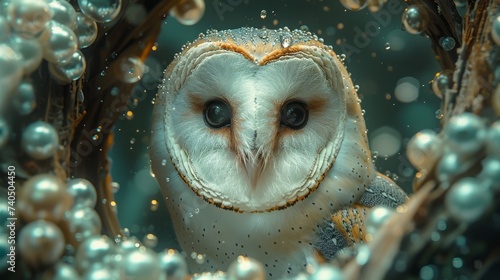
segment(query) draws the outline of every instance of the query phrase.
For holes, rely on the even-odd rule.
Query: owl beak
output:
[[[255,189],[257,185],[260,175],[262,171],[264,162],[261,156],[259,155],[256,152],[251,154],[251,155],[246,157],[248,160],[244,163],[247,174],[249,180],[253,189]]]

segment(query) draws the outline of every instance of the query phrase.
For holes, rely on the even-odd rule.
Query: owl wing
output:
[[[322,225],[317,232],[315,246],[319,254],[320,258],[328,260],[334,258],[335,254],[341,250],[366,241],[365,238],[364,226],[367,213],[371,207],[383,205],[394,208],[406,202],[408,198],[405,192],[391,180],[385,176],[378,174],[361,197],[358,202],[349,207],[343,208],[332,214],[331,219]]]

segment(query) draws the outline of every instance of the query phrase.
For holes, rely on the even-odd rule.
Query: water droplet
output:
[[[354,88],[357,93],[360,87],[359,85],[354,85]]]
[[[134,83],[140,80],[145,70],[145,66],[143,62],[140,58],[136,57],[127,57],[122,59],[119,65],[118,73],[121,80],[126,83]]]
[[[112,96],[116,96],[118,95],[120,91],[118,87],[113,87],[110,92],[110,93]]]
[[[162,166],[165,166],[167,164],[167,160],[165,159],[163,159],[161,163]]]
[[[385,51],[386,50],[390,50],[391,46],[389,42],[386,42],[384,46]]]
[[[185,0],[180,2],[170,10],[170,15],[178,20],[181,24],[186,25],[192,25],[198,22],[202,17],[205,11],[205,0]]]
[[[440,109],[438,109],[437,111],[436,109],[435,116],[437,119],[441,119],[445,116],[444,115]]]
[[[293,43],[293,39],[291,34],[286,33],[282,35],[281,36],[281,44],[283,48],[287,48],[291,46]]]
[[[135,144],[136,139],[135,138],[131,138],[130,140],[130,144]]]
[[[166,177],[166,182],[169,183],[170,182],[170,178],[168,177]]]
[[[267,11],[265,10],[261,10],[260,14],[260,18],[263,19],[265,19],[267,15]]]
[[[301,25],[300,28],[300,30],[305,32],[309,31],[309,27],[306,25]]]
[[[445,51],[449,51],[453,50],[456,44],[455,40],[451,37],[444,37],[440,39],[440,45]]]
[[[99,138],[98,134],[94,134],[92,137],[93,140],[95,141],[99,139]]]
[[[425,8],[419,5],[413,5],[406,8],[402,16],[402,21],[406,31],[412,34],[418,34],[424,31],[427,27],[429,21],[429,17]]]
[[[195,208],[194,210],[195,214],[197,214],[201,211],[200,210],[199,208]]]
[[[113,193],[117,193],[118,192],[120,188],[120,184],[117,182],[112,182],[111,185],[112,191]]]

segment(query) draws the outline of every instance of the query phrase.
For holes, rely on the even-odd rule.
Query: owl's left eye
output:
[[[293,129],[297,130],[303,128],[307,124],[308,118],[308,111],[305,103],[298,101],[290,101],[285,104],[282,108],[281,117],[281,124]]]
[[[214,128],[220,128],[229,125],[231,122],[231,110],[228,104],[221,100],[215,100],[207,103],[204,110],[203,114],[205,122],[209,127]]]

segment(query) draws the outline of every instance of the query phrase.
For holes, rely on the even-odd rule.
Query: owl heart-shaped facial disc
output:
[[[298,31],[243,28],[234,30],[208,33],[185,47],[168,68],[156,99],[153,130],[152,155],[153,170],[165,194],[172,195],[186,187],[209,203],[222,208],[239,212],[266,212],[287,208],[316,193],[326,179],[332,182],[332,188],[358,188],[366,185],[372,172],[366,137],[366,131],[357,96],[347,72],[333,51],[308,32]],[[344,162],[339,161],[340,154]]]

